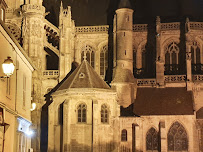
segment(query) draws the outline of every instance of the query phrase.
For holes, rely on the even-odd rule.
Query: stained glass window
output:
[[[106,71],[108,67],[108,47],[106,44],[102,49],[100,53],[100,74],[101,76],[105,76]]]
[[[188,151],[188,141],[187,134],[184,128],[180,123],[176,122],[170,127],[168,134],[168,151],[179,151],[177,152],[182,151]]]
[[[127,130],[125,129],[123,129],[121,133],[121,141],[127,141]]]
[[[80,104],[77,109],[78,117],[78,122],[86,122],[86,105],[84,104]]]
[[[154,152],[156,151],[157,152],[159,148],[159,143],[160,139],[159,141],[159,135],[157,131],[153,128],[152,128],[148,130],[146,137],[146,147],[147,151]]]
[[[92,46],[86,45],[83,49],[81,53],[81,63],[84,59],[84,55],[86,55],[86,59],[94,69],[95,65],[95,52]]]
[[[109,116],[109,112],[107,107],[104,103],[101,107],[101,122],[104,123],[108,123]]]

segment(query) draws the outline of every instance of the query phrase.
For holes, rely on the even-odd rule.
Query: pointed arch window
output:
[[[176,74],[179,69],[179,65],[178,67],[179,61],[179,48],[177,44],[178,43],[173,42],[169,44],[165,49],[165,74]]]
[[[103,104],[101,107],[101,122],[104,123],[108,123],[109,121],[109,111],[107,105]]]
[[[104,77],[106,73],[106,71],[108,67],[108,46],[106,45],[103,47],[102,48],[100,52],[100,75]]]
[[[169,130],[168,135],[168,151],[172,152],[187,151],[188,151],[188,141],[187,134],[185,128],[178,122],[174,122],[176,123],[173,123]]]
[[[86,121],[86,116],[87,108],[85,104],[80,104],[80,106],[79,104],[77,108],[78,122],[83,123],[87,122]]]
[[[193,42],[193,45],[191,47],[191,55],[192,61],[191,59],[192,65],[192,72],[195,74],[201,74],[202,69],[203,71],[203,66],[201,64],[201,53],[199,45],[198,46],[197,42]]]
[[[124,128],[121,132],[121,141],[127,141],[127,130],[125,129]]]
[[[160,141],[159,139],[159,135],[157,131],[153,128],[150,128],[147,133],[146,136],[146,150],[149,152],[155,152],[155,151],[157,152],[159,149],[159,144],[160,146],[159,141]]]
[[[95,65],[95,52],[92,46],[88,45],[87,45],[82,49],[81,56],[81,63],[84,59],[84,55],[86,55],[86,58],[87,60],[94,69]]]

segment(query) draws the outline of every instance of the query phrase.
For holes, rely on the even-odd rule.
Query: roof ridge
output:
[[[90,86],[93,87],[91,80],[91,77],[90,79],[91,75],[89,71],[88,65],[86,65],[90,63],[86,63],[85,65],[87,70],[87,72],[89,76],[89,78]],[[89,61],[84,61],[87,62]],[[91,65],[90,66],[91,68]]]
[[[76,78],[76,74],[77,76],[83,64],[83,62],[82,62],[78,69],[78,70],[75,75],[70,85],[69,86],[70,89],[72,85]]]

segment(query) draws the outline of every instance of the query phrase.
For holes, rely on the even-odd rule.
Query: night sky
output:
[[[133,8],[135,12],[134,15],[134,23],[146,23],[150,22],[154,20],[156,16],[161,16],[161,18],[166,18],[175,19],[184,17],[189,16],[190,20],[199,21],[203,21],[203,0],[130,0]],[[63,0],[64,8],[69,4],[72,8],[72,17],[74,21],[75,19],[76,26],[95,25],[103,25],[110,24],[114,12],[117,7],[119,0]],[[49,11],[50,13],[46,18],[51,22],[57,26],[58,24],[58,17],[60,5],[60,0],[44,0],[43,4],[46,8],[46,11]]]

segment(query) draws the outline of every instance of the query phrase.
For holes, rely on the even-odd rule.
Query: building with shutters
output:
[[[112,20],[113,24],[92,26],[77,26],[72,18],[71,5],[65,9],[62,2],[60,6],[58,28],[45,18],[48,14],[42,0],[5,0],[8,7],[5,12],[5,24],[22,47],[37,69],[32,76],[32,102],[38,106],[32,113],[32,122],[36,127],[36,134],[32,141],[32,146],[35,152],[56,151],[87,152],[91,151],[100,152],[126,152],[130,151],[149,152],[168,152],[189,151],[194,152],[203,151],[203,101],[203,65],[203,23],[191,21],[187,18],[178,22],[165,22],[159,15],[153,24],[134,24],[134,12],[132,5],[129,0],[121,0],[113,13]]]

